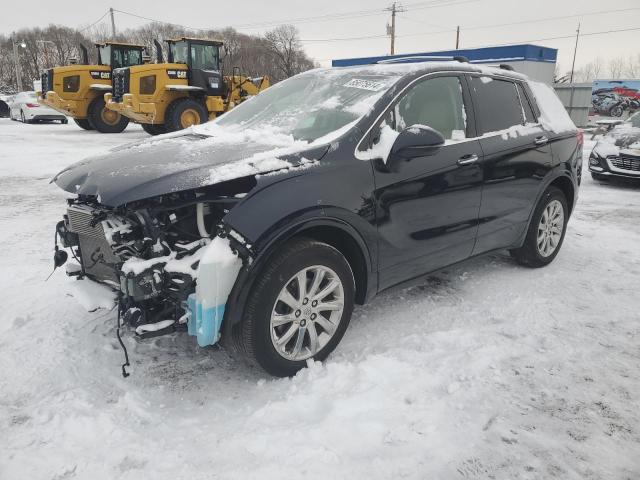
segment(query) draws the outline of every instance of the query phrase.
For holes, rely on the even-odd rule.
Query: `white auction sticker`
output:
[[[362,89],[372,91],[377,91],[381,90],[384,86],[382,83],[369,80],[355,78],[343,85],[346,87],[350,87]]]

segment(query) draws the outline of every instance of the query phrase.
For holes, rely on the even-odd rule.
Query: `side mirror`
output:
[[[416,124],[406,128],[398,135],[390,151],[389,160],[396,157],[406,160],[421,156],[433,155],[437,150],[445,144],[445,139],[441,133],[430,127]]]

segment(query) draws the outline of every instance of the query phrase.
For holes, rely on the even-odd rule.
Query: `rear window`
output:
[[[528,100],[524,89],[521,84],[517,84],[517,88],[521,103],[526,123],[535,123],[537,120],[534,113],[529,101]]]
[[[478,110],[477,115],[480,121],[480,134],[484,134],[504,130],[516,125],[523,125],[523,114],[522,107],[520,103],[515,83],[510,81],[494,79],[489,77],[471,77],[471,85],[475,94]]]

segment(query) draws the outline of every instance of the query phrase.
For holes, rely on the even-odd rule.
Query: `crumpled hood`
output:
[[[157,137],[138,143],[116,148],[106,155],[86,159],[65,168],[51,180],[66,191],[76,194],[97,196],[101,204],[114,207],[130,202],[169,193],[199,188],[250,175],[284,169],[311,161],[319,160],[329,147],[309,144],[280,134],[266,135],[263,131],[258,135],[251,131],[210,136],[201,135],[193,128],[176,133]]]

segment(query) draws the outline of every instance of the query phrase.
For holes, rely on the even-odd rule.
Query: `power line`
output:
[[[515,42],[504,43],[488,45],[483,45],[483,47],[503,46],[524,43],[544,41],[548,41],[564,39],[575,39],[575,33],[570,35],[560,36],[541,38],[524,40],[520,40]],[[634,27],[632,28],[616,29],[610,30],[593,32],[585,33],[580,32],[580,37],[589,36],[593,36],[614,33],[619,33],[640,30],[640,27]],[[470,47],[473,48],[479,48],[477,47]]]
[[[467,31],[498,27],[502,26],[521,25],[531,23],[538,23],[553,20],[573,18],[585,16],[596,15],[606,13],[616,13],[640,10],[640,7],[633,8],[583,13],[565,16],[549,17],[538,19],[496,24],[475,26],[462,28],[462,32]],[[307,42],[325,42],[345,41],[369,39],[387,37],[384,35],[372,35],[368,36],[348,37],[339,38],[317,39],[305,39],[300,41]],[[402,37],[427,36],[434,35],[456,31],[457,30],[452,28],[428,32],[424,32],[396,35],[396,37]],[[567,37],[551,37],[550,39],[571,38],[575,36],[571,35]],[[532,41],[541,41],[547,39],[531,40]],[[508,45],[509,43],[499,45]],[[402,15],[403,19],[406,16]]]
[[[88,26],[78,30],[80,31],[78,32],[83,32],[89,29],[97,24],[105,18],[110,12],[108,9],[99,19]]]
[[[300,24],[305,23],[330,21],[381,15],[386,15],[389,8],[378,8],[376,9],[360,10],[338,13],[278,20],[259,22],[231,25],[236,29],[246,29],[263,28],[285,24]],[[468,3],[477,2],[481,0],[455,0],[451,1],[443,0],[430,0],[432,1],[410,3],[404,5],[405,11],[412,10],[418,10],[443,7],[455,6]],[[215,28],[200,28],[161,20],[121,10],[115,9],[113,11],[123,14],[149,21],[177,26],[182,28],[200,31],[207,31]]]

